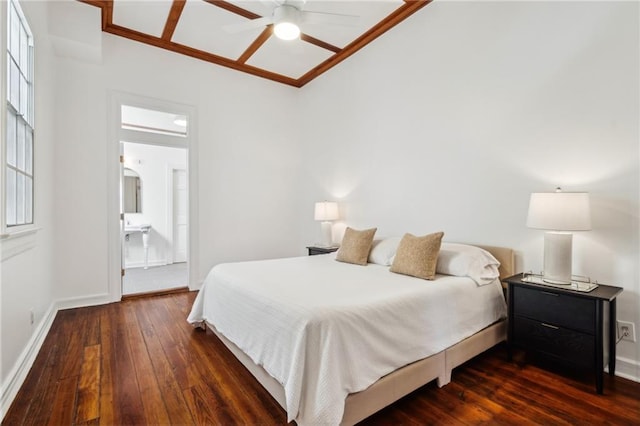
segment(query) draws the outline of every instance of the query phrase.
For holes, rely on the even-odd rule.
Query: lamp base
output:
[[[332,223],[329,221],[322,221],[321,224],[322,237],[322,241],[320,245],[318,246],[326,248],[334,246],[333,245],[332,238]]]
[[[553,284],[567,285],[571,285],[572,267],[572,233],[549,232],[545,232],[544,241],[544,268],[543,281]]]

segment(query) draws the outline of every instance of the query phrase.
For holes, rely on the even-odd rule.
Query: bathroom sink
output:
[[[124,231],[128,233],[133,232],[141,232],[145,234],[149,232],[151,228],[151,224],[139,224],[135,225],[125,225]]]
[[[140,232],[142,235],[142,240],[144,251],[144,269],[148,269],[148,259],[149,241],[151,225],[143,223],[141,224],[125,224],[124,231],[126,235],[125,237],[125,241],[129,242],[129,234],[136,232]]]

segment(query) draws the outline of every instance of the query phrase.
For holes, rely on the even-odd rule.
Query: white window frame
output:
[[[35,70],[34,57],[34,37],[29,25],[18,0],[10,0],[3,2],[0,17],[5,28],[0,27],[3,53],[1,65],[6,73],[6,78],[2,79],[0,94],[3,100],[1,109],[2,147],[0,155],[2,179],[0,179],[2,183],[0,191],[1,196],[0,215],[0,238],[6,238],[30,233],[36,231],[35,192],[35,133],[34,106],[35,102],[34,91]],[[28,91],[25,99],[18,95],[18,104],[26,102],[27,106],[24,110],[19,104],[20,112],[11,102],[9,88],[10,71],[9,67],[11,63],[9,48],[11,43],[10,36],[11,29],[9,23],[11,8],[15,8],[20,24],[27,34],[27,48],[26,57],[20,58],[21,63],[26,59],[27,63],[26,77]],[[25,176],[31,178],[31,217],[14,223],[8,223],[7,210],[7,173],[10,168]],[[25,167],[10,166],[7,156],[7,133],[8,115],[13,112],[16,119],[26,125],[26,131],[31,133],[31,150],[29,159],[25,158]],[[31,164],[30,170],[26,167],[27,161]],[[23,76],[25,70],[19,69]],[[28,204],[25,198],[25,206]]]

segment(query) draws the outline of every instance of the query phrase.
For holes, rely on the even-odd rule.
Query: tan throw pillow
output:
[[[398,247],[393,263],[390,268],[391,272],[408,275],[429,280],[433,280],[435,276],[438,256],[440,249],[443,232],[438,232],[421,237],[417,237],[408,233],[404,235]]]
[[[374,228],[360,231],[347,227],[339,250],[338,251],[336,257],[337,261],[361,265],[366,265],[373,240],[377,228]]]

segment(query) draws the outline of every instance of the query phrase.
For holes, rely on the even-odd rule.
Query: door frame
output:
[[[188,285],[191,290],[198,288],[198,250],[199,244],[198,233],[198,153],[197,132],[197,116],[195,107],[188,105],[117,91],[109,92],[110,104],[108,121],[109,125],[107,142],[107,215],[108,249],[108,280],[109,298],[111,302],[120,301],[122,297],[122,246],[121,242],[123,225],[120,214],[120,142],[149,143],[155,145],[186,148],[188,152],[187,163],[188,187],[188,245],[187,250],[188,272]],[[184,138],[167,135],[151,134],[121,128],[121,105],[164,111],[186,116],[189,124],[187,134]]]
[[[170,253],[165,256],[169,263],[175,263],[175,231],[174,214],[175,210],[174,199],[174,171],[185,171],[188,178],[188,170],[179,165],[173,164],[169,164],[167,168],[167,212],[169,212],[167,216],[167,229],[171,231],[171,240],[172,248]],[[187,215],[187,229],[189,229],[189,218]],[[187,192],[189,188],[187,180]],[[188,262],[188,255],[187,260]]]

